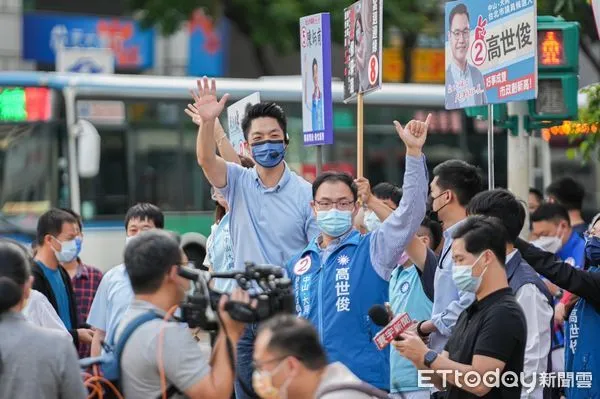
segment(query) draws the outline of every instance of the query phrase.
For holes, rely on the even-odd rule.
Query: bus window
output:
[[[109,219],[116,216],[120,219],[126,212],[129,205],[128,196],[128,176],[126,131],[102,128],[97,126],[101,139],[101,153],[99,174],[95,177],[86,179],[80,178],[80,184],[82,207],[84,219]]]

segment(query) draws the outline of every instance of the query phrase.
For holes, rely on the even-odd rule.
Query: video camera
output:
[[[210,280],[218,278],[234,279],[240,288],[247,291],[252,291],[251,298],[256,301],[256,306],[230,301],[226,304],[225,309],[234,320],[246,323],[258,322],[266,319],[277,313],[284,312],[294,314],[295,308],[294,293],[291,280],[284,277],[284,269],[278,266],[266,265],[257,265],[251,262],[246,262],[246,270],[223,273],[213,273],[185,267],[180,268],[179,275],[184,278],[191,280],[194,285],[192,292],[180,306],[182,313],[182,321],[186,322],[190,328],[199,327],[206,331],[218,331],[218,306],[222,293],[215,291],[209,287]]]

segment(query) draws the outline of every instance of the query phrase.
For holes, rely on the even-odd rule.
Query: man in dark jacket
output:
[[[41,216],[38,222],[36,242],[37,250],[32,271],[34,278],[33,288],[45,295],[54,308],[72,337],[76,347],[80,343],[91,343],[94,331],[78,327],[76,301],[69,275],[60,263],[71,262],[78,254],[79,246],[77,242],[80,236],[77,221],[73,216],[66,212],[58,209],[51,209]]]

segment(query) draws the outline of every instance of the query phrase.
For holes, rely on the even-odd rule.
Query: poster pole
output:
[[[358,92],[357,97],[357,178],[363,177],[363,129],[364,125],[363,112],[363,93]]]
[[[322,172],[322,163],[323,159],[322,154],[322,145],[318,145],[317,147],[316,145],[316,175],[319,176]]]
[[[494,137],[493,132],[494,126],[493,105],[488,103],[488,186],[489,190],[493,190],[495,185],[494,178]]]

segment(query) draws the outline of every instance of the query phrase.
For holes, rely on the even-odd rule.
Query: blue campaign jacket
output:
[[[600,379],[598,375],[600,368],[600,345],[597,337],[600,332],[600,314],[586,299],[579,299],[575,307],[571,312],[568,319],[568,323],[565,323],[565,371],[574,372],[576,380],[571,387],[565,389],[566,396],[570,399],[584,399],[600,398]],[[600,273],[600,268],[592,267],[588,270],[593,273]]]
[[[389,284],[376,273],[370,259],[370,234],[363,235],[353,230],[327,259],[325,265],[320,264],[319,248],[316,239],[312,240],[304,251],[290,260],[287,266],[287,271],[294,285],[297,314],[313,323],[317,329],[330,362],[341,362],[362,380],[381,389],[389,390],[389,347],[382,351],[378,350],[373,340],[374,335],[381,329],[372,322],[368,315],[371,305],[387,303]]]

